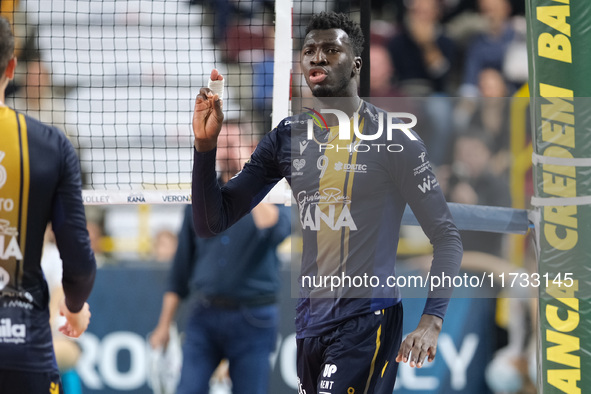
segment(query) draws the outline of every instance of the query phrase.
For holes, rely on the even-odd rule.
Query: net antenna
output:
[[[275,5],[275,31],[274,54],[273,97],[272,126],[276,127],[282,119],[291,115],[291,89],[292,73],[293,51],[293,7],[292,0],[276,0]],[[269,202],[278,203],[290,204],[291,200],[291,191],[285,179],[283,179],[270,191],[265,200]]]

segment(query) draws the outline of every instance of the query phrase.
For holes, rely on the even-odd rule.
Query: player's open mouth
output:
[[[311,82],[315,84],[319,83],[326,79],[327,75],[325,71],[320,69],[310,70],[309,78],[310,82]]]

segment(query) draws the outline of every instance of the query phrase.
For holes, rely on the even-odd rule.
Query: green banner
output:
[[[591,81],[588,74],[591,69],[591,2],[584,0],[527,0],[527,11],[531,106],[534,155],[534,180],[535,194],[532,201],[539,218],[537,225],[537,244],[539,255],[539,273],[544,282],[540,289],[539,362],[538,385],[540,393],[591,393],[591,304],[590,300],[591,270],[591,182]]]

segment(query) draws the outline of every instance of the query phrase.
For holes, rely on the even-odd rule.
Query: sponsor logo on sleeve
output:
[[[424,194],[434,189],[434,188],[439,186],[437,179],[433,176],[427,175],[423,180],[422,184],[417,185],[420,191]]]

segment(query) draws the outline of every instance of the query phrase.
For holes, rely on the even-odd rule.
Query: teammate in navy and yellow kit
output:
[[[59,330],[69,336],[78,337],[87,329],[90,316],[87,300],[94,282],[96,267],[88,236],[81,194],[80,167],[73,147],[62,132],[4,106],[5,90],[15,71],[14,41],[10,25],[6,19],[0,17],[0,393],[15,394],[61,393],[62,389],[52,343],[52,335],[49,323],[48,290],[40,264],[44,235],[48,223],[51,222],[63,264],[63,286],[65,297],[60,303],[60,313],[66,317],[66,323]]]
[[[286,118],[270,133],[263,138],[242,171],[222,188],[217,186],[215,168],[216,143],[223,118],[221,103],[216,95],[203,87],[196,100],[193,122],[195,137],[195,156],[193,176],[193,209],[196,232],[202,236],[212,236],[230,226],[259,202],[277,181],[284,177],[290,183],[299,213],[303,234],[301,294],[296,313],[298,391],[305,394],[322,393],[392,393],[398,362],[409,362],[411,367],[422,367],[425,359],[434,360],[438,337],[452,290],[446,287],[430,291],[418,328],[402,340],[402,308],[399,288],[386,286],[388,278],[396,275],[395,262],[401,220],[405,205],[409,204],[434,247],[434,256],[430,276],[453,275],[458,274],[462,253],[461,239],[431,168],[423,142],[410,130],[385,133],[373,140],[367,138],[377,134],[381,116],[385,125],[388,118],[384,112],[357,96],[363,36],[359,27],[342,14],[322,13],[314,16],[308,26],[301,54],[301,68],[314,97],[314,110],[337,109],[351,117],[349,139],[341,139],[339,127],[329,124],[321,128],[315,125],[310,139],[307,133],[308,114]],[[374,277],[380,282],[358,286],[348,284],[332,289],[328,285],[306,282],[304,277],[333,278],[344,275],[359,278]],[[364,138],[352,133],[355,125]],[[211,80],[221,78],[214,69]]]

